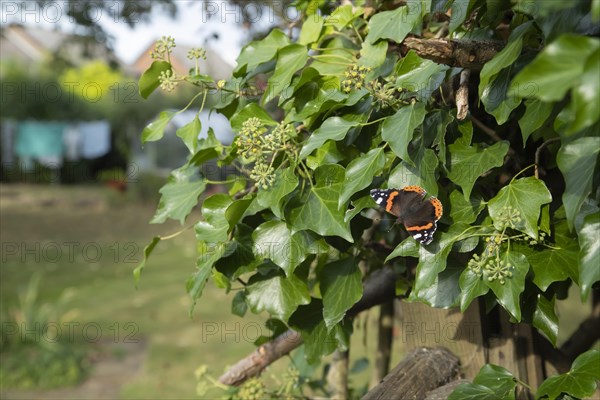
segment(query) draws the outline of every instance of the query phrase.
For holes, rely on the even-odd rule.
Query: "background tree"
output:
[[[194,224],[198,245],[197,272],[187,281],[187,292],[197,301],[208,279],[232,294],[232,313],[269,312],[273,340],[258,340],[259,349],[219,378],[222,384],[243,385],[236,395],[245,398],[264,395],[266,388],[256,376],[273,361],[303,345],[292,357],[312,364],[336,351],[329,394],[349,396],[344,371],[354,315],[366,309],[399,298],[437,308],[457,307],[466,315],[475,308],[485,349],[481,349],[481,372],[464,374],[474,382],[457,386],[452,398],[493,394],[503,398],[525,397],[530,390],[540,397],[586,397],[595,390],[600,352],[588,350],[598,338],[599,306],[562,349],[555,349],[559,323],[555,302],[566,297],[569,286],[577,284],[582,301],[588,299],[600,278],[598,236],[600,224],[598,174],[600,86],[600,42],[597,38],[600,2],[422,1],[346,1],[332,11],[324,9],[326,2],[298,1],[294,4],[302,13],[300,32],[276,30],[243,48],[231,80],[214,83],[210,77],[173,70],[167,59],[172,41],[166,38],[156,45],[156,61],[140,80],[140,93],[145,97],[160,86],[167,89],[176,82],[188,82],[200,88],[193,102],[215,89],[220,95],[215,109],[228,117],[238,137],[230,147],[219,143],[213,136],[197,141],[198,119],[177,132],[190,150],[189,161],[171,174],[152,222],[185,219],[209,184],[226,184],[229,190],[202,199],[202,219]],[[444,210],[431,244],[420,244],[379,207],[369,194],[372,188],[399,188],[417,185],[441,200]],[[203,162],[216,158],[221,165],[235,165],[241,173],[223,182],[209,181],[198,172]],[[160,140],[173,112],[165,112],[142,132],[142,141]],[[300,395],[302,388],[294,384],[310,378],[295,368],[279,395]],[[432,388],[419,381],[422,390],[429,390],[456,376],[453,366]],[[146,258],[162,239],[156,236],[145,251]],[[371,397],[390,397],[385,387]],[[552,373],[566,372],[570,373],[543,380]],[[133,273],[139,279],[144,262]]]

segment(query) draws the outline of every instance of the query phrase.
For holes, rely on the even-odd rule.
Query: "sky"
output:
[[[170,18],[169,14],[160,7],[154,7],[149,23],[140,22],[132,29],[123,21],[116,20],[106,12],[90,15],[90,19],[97,21],[105,31],[114,36],[113,46],[116,54],[126,64],[131,63],[154,42],[162,36],[172,36],[179,44],[206,48],[210,47],[219,52],[223,59],[234,65],[243,44],[247,42],[248,33],[241,26],[244,14],[257,22],[255,26],[259,29],[264,29],[274,22],[273,13],[268,10],[261,10],[251,1],[241,9],[236,9],[225,1],[207,1],[207,7],[203,7],[202,1],[175,0],[179,11],[178,16],[174,19]],[[65,1],[49,1],[42,7],[34,1],[0,0],[0,24],[15,23],[40,25],[50,29],[57,28],[71,32],[78,29],[68,16]],[[122,3],[115,0],[105,0],[109,7],[122,7]],[[219,37],[216,41],[212,35],[216,33]]]

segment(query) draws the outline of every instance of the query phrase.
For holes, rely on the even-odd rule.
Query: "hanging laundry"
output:
[[[109,152],[111,143],[110,128],[110,124],[106,121],[96,121],[92,122],[83,122],[78,125],[78,129],[81,137],[81,155],[83,158],[90,159],[101,157]]]
[[[64,151],[63,140],[62,136],[67,124],[55,122],[45,122],[27,121],[19,124],[17,134],[15,145],[15,152],[20,159],[24,160],[32,158],[51,168],[59,168],[62,164],[62,158]]]
[[[81,156],[81,137],[80,132],[77,125],[73,124],[74,125],[69,125],[63,134],[63,140],[65,148],[65,159],[68,161],[77,161]]]

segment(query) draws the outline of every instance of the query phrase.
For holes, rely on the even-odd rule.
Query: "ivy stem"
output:
[[[535,162],[534,166],[535,166],[534,175],[538,180],[539,178],[539,173],[538,169],[541,153],[542,150],[547,146],[552,143],[560,140],[560,138],[559,137],[555,137],[547,140],[542,143],[537,149],[535,155]]]
[[[164,236],[160,236],[160,239],[163,240],[168,240],[173,238],[188,230],[194,226],[196,224],[193,224],[189,226],[170,235]]]
[[[511,179],[510,184],[512,184],[515,179],[524,172],[529,169],[535,166],[537,172],[537,168],[536,164],[533,164],[526,167],[520,171]]]

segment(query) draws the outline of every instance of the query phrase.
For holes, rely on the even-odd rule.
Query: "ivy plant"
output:
[[[153,54],[156,60],[140,79],[140,93],[147,98],[155,89],[174,90],[179,83],[198,86],[198,94],[189,104],[213,97],[213,111],[227,116],[236,135],[230,146],[219,142],[210,130],[207,138],[197,139],[201,127],[197,118],[177,132],[190,151],[188,162],[170,174],[152,223],[173,219],[193,224],[198,242],[197,270],[185,285],[195,304],[208,280],[232,295],[232,312],[238,314],[267,312],[279,325],[300,331],[310,363],[347,346],[353,329],[348,312],[362,298],[364,281],[377,270],[392,267],[403,284],[397,293],[435,307],[458,307],[463,311],[479,297],[490,307],[503,307],[515,322],[529,322],[555,345],[560,322],[555,305],[567,285],[576,284],[584,301],[600,278],[598,169],[600,101],[600,39],[588,36],[600,17],[598,1],[542,2],[409,0],[405,2],[354,1],[331,10],[324,2],[301,0],[295,2],[302,19],[288,31],[277,29],[243,47],[231,79],[216,82],[196,69],[175,71],[169,57],[175,43],[171,37],[159,41]],[[431,244],[421,245],[370,197],[370,189],[419,186],[442,202],[444,211]],[[507,392],[515,387],[508,373],[489,365],[465,392],[475,393],[490,375],[501,375],[497,383]],[[159,141],[174,112],[164,112],[143,130],[142,141]],[[202,163],[211,160],[239,171],[222,181],[213,181],[202,175]],[[539,393],[556,395],[557,382],[548,381]],[[454,49],[452,58],[436,53],[433,44]],[[202,210],[200,221],[186,221],[196,205]],[[206,197],[202,194],[213,184],[226,189]],[[155,238],[145,251],[146,258],[162,238]],[[205,54],[197,49],[189,57],[200,58]],[[135,269],[136,282],[145,263]],[[466,117],[456,111],[468,106]]]

